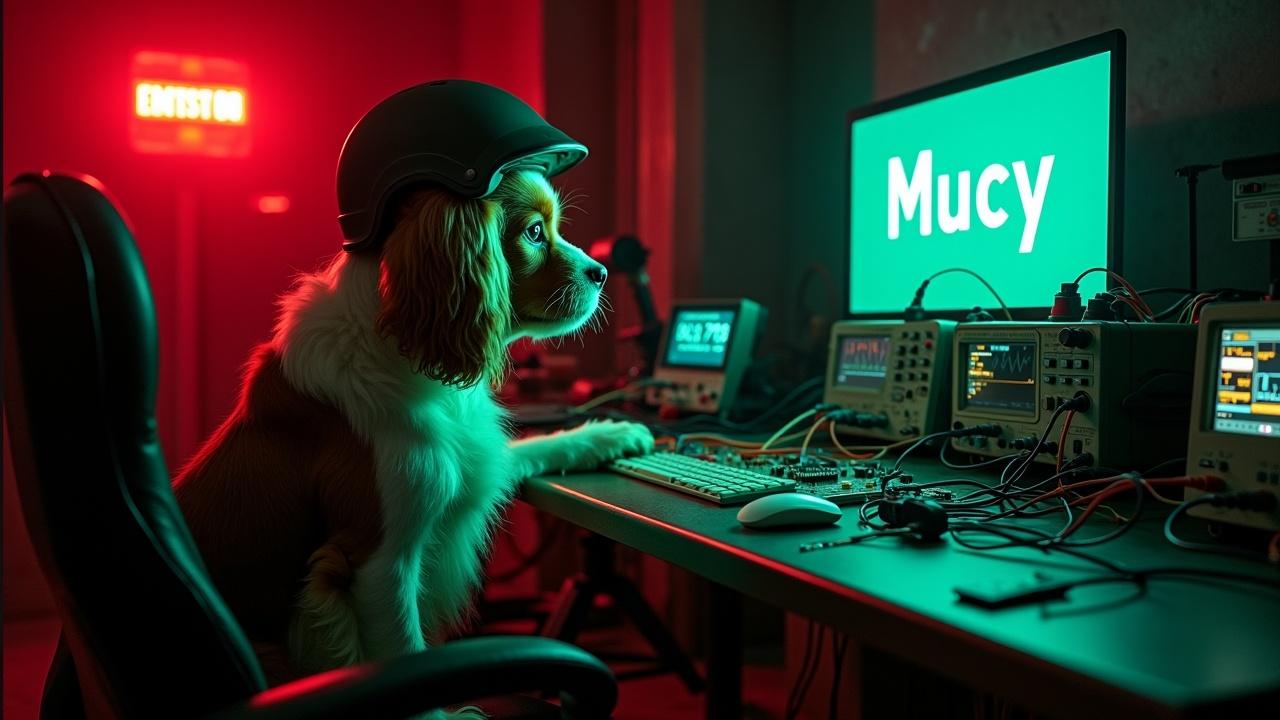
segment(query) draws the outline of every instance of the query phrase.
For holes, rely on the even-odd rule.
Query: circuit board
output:
[[[825,498],[838,505],[854,505],[881,497],[881,479],[890,469],[875,461],[857,460],[831,455],[820,449],[808,453],[803,457],[793,454],[744,455],[730,447],[690,443],[680,450],[681,454],[697,457],[730,467],[745,469],[796,481],[796,490]]]
[[[912,489],[913,476],[901,472],[893,473],[892,463],[882,463],[878,461],[853,459],[832,454],[821,447],[810,451],[802,457],[797,453],[773,454],[745,454],[731,447],[690,442],[680,448],[679,453],[731,467],[748,470],[795,481],[796,491],[816,495],[839,505],[856,505],[881,498],[887,475],[892,479],[887,483],[892,492],[907,492],[938,501],[951,501],[952,491],[941,488]]]

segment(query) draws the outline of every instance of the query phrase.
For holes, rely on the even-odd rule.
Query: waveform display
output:
[[[1218,361],[1218,382],[1216,396],[1215,429],[1226,432],[1280,436],[1280,328],[1237,328],[1223,330]]]
[[[968,406],[1034,415],[1036,404],[1035,363],[1036,343],[966,343],[962,357],[965,365],[965,406]]]
[[[864,336],[843,336],[840,340],[839,357],[835,369],[834,384],[840,387],[875,390],[883,386],[887,372],[887,361],[890,345],[890,337],[886,335]]]

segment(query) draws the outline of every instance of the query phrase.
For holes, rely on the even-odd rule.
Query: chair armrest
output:
[[[532,691],[560,691],[563,716],[577,720],[604,720],[609,718],[617,699],[616,681],[611,671],[593,655],[572,645],[547,638],[520,636],[492,636],[455,641],[426,651],[381,662],[373,662],[319,674],[266,690],[239,704],[213,715],[209,720],[321,720],[354,718],[397,720],[435,709],[457,705],[485,697]]]

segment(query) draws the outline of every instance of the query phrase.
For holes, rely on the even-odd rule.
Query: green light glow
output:
[[[939,269],[957,266],[979,271],[1015,307],[1048,307],[1059,286],[1087,267],[1107,265],[1110,80],[1110,53],[1099,54],[855,121],[851,128],[853,185],[850,311],[860,313],[900,312],[921,280]],[[946,275],[931,283],[925,306],[933,310],[963,309],[987,302],[984,290],[967,278]],[[1105,287],[1097,273],[1082,283],[1081,292],[1086,298]]]

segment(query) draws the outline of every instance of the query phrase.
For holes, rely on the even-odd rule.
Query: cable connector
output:
[[[1074,322],[1080,320],[1083,311],[1081,301],[1082,299],[1078,291],[1078,283],[1061,283],[1061,290],[1055,295],[1050,314],[1048,320],[1052,322]]]
[[[1122,302],[1114,294],[1107,292],[1099,292],[1089,300],[1083,315],[1083,320],[1117,321],[1122,316],[1117,313],[1117,304]]]
[[[998,424],[990,423],[984,423],[961,429],[956,431],[956,437],[978,436],[997,437],[1001,435],[1003,431],[1002,427]]]
[[[1244,491],[1241,492],[1215,493],[1207,496],[1210,506],[1261,512],[1270,512],[1275,510],[1280,503],[1280,499],[1273,493],[1269,491]]]
[[[830,405],[828,402],[815,407],[816,412],[825,412],[824,418],[833,422],[840,424],[852,424],[858,414],[856,411],[848,409],[828,410],[824,410],[823,406]]]
[[[1092,399],[1085,391],[1078,391],[1074,396],[1063,403],[1058,409],[1073,410],[1083,413],[1088,411],[1092,404]]]
[[[1091,467],[1095,464],[1095,459],[1092,453],[1088,452],[1083,452],[1064,463],[1060,470],[1062,472],[1074,470],[1079,470]]]
[[[946,510],[934,500],[909,496],[901,499],[886,499],[879,507],[879,515],[890,528],[906,527],[914,531],[922,541],[937,541],[948,528],[949,522]]]
[[[917,289],[910,304],[904,311],[904,320],[909,322],[927,319],[922,303],[925,292],[931,280],[926,278]]]

